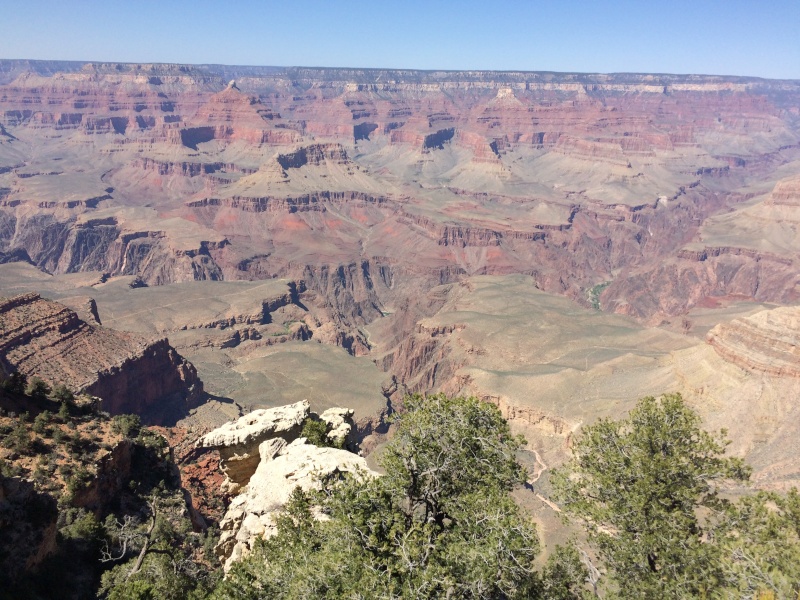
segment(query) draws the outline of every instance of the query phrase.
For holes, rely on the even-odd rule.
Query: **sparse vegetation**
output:
[[[54,589],[65,591],[58,597],[77,598],[95,597],[105,571],[122,576],[110,575],[103,581],[102,598],[203,598],[214,585],[218,563],[213,555],[205,559],[204,543],[215,535],[193,532],[186,511],[185,498],[163,437],[142,426],[138,416],[126,415],[112,421],[109,416],[75,404],[60,392],[61,405],[57,414],[39,404],[32,404],[39,412],[15,414],[7,411],[0,415],[0,443],[14,453],[8,458],[0,458],[0,478],[18,477],[30,480],[7,489],[31,487],[36,491],[22,497],[22,504],[12,497],[0,501],[0,524],[4,528],[0,540],[0,564],[3,570],[27,550],[14,544],[39,544],[36,530],[58,525],[56,551],[35,571],[25,572],[14,566],[15,575],[8,581],[3,571],[0,598],[50,598]],[[122,522],[133,518],[139,527],[144,509],[153,497],[158,497],[159,518],[154,530],[154,536],[137,577],[126,576],[140,548],[134,544],[110,561],[101,563],[103,547],[113,546],[116,534],[105,517]],[[130,473],[115,471],[106,475],[99,494],[95,493],[100,452],[118,452],[119,440],[128,435],[134,444],[124,446],[122,465],[130,464]],[[55,395],[42,397],[42,387],[35,383],[30,400],[56,408]],[[92,511],[83,508],[82,502],[91,502]]]
[[[596,310],[600,310],[600,296],[605,289],[609,286],[611,282],[609,281],[593,286],[589,291],[587,296],[590,303],[592,307]]]
[[[295,491],[278,522],[278,535],[258,543],[249,556],[235,565],[226,581],[213,551],[218,537],[214,531],[193,532],[176,470],[163,437],[145,427],[136,415],[88,414],[65,399],[57,416],[48,410],[0,417],[0,440],[17,458],[0,460],[0,477],[29,477],[38,491],[20,518],[44,526],[57,516],[58,548],[37,573],[22,577],[0,597],[38,597],[57,581],[76,598],[94,596],[111,599],[170,598],[537,598],[547,600],[587,600],[592,597],[634,599],[745,597],[795,600],[800,591],[800,495],[760,492],[733,503],[719,494],[724,481],[744,481],[750,472],[741,460],[725,457],[726,437],[701,430],[699,418],[677,394],[642,399],[626,419],[601,421],[586,428],[573,444],[573,459],[550,478],[566,515],[583,526],[595,552],[593,559],[573,543],[554,549],[542,567],[533,568],[540,549],[535,526],[508,494],[527,477],[515,457],[525,440],[512,434],[496,407],[473,398],[450,398],[440,395],[406,397],[406,413],[397,418],[395,434],[379,459],[386,475],[325,481],[322,493]],[[113,450],[122,438],[132,441],[130,475],[115,492],[116,499],[97,514],[74,502],[94,495],[98,452]],[[302,435],[314,443],[327,446],[327,423],[310,419],[303,423]]]

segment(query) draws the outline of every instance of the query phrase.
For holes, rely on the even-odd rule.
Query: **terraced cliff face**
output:
[[[800,177],[794,174],[776,182],[769,194],[750,192],[736,208],[713,215],[702,223],[694,239],[659,264],[640,265],[620,275],[602,295],[602,305],[607,309],[642,317],[656,314],[679,315],[696,306],[715,306],[731,297],[789,304],[797,303],[800,298],[800,240],[797,233],[800,222]],[[781,173],[796,171],[796,166]]]
[[[28,259],[53,274],[97,270],[113,275],[136,275],[149,285],[195,280],[286,278],[302,280],[351,327],[359,327],[437,285],[479,274],[530,273],[542,289],[655,323],[732,294],[774,302],[796,302],[794,250],[757,248],[716,238],[724,223],[748,224],[752,203],[765,202],[777,224],[796,220],[792,183],[781,183],[769,201],[775,183],[797,174],[800,157],[798,83],[722,77],[289,69],[152,65],[61,64],[7,63],[0,101],[0,260]],[[601,296],[591,290],[610,282]]]
[[[728,323],[718,325],[709,332],[707,339],[718,354],[727,360],[752,372],[761,372],[781,377],[791,377],[800,378],[800,307],[782,307],[771,310],[762,311],[748,317],[736,319]]]
[[[63,383],[72,390],[100,397],[103,402],[103,409],[113,414],[128,413],[141,414],[152,421],[166,415],[173,418],[186,412],[190,403],[197,401],[202,393],[202,383],[197,379],[196,370],[171,347],[166,339],[151,341],[136,335],[111,330],[82,321],[75,312],[58,303],[46,300],[34,293],[0,300],[0,360],[7,374],[18,370],[29,377],[36,376],[53,385]]]
[[[0,63],[0,262],[27,261],[52,275],[68,294],[96,297],[100,318],[109,326],[170,337],[208,377],[227,419],[239,406],[275,406],[307,397],[313,402],[351,404],[332,396],[346,390],[360,419],[387,410],[387,400],[405,388],[459,390],[491,398],[522,419],[564,432],[608,409],[588,383],[608,372],[630,371],[680,352],[699,311],[710,327],[718,322],[709,314],[748,303],[800,303],[799,266],[800,85],[796,82],[701,76],[389,71],[150,65]],[[567,315],[600,338],[609,326],[630,332],[616,357],[592,369],[589,358],[562,361],[556,352],[533,378],[520,357],[537,362],[536,343],[526,344],[497,317],[519,303],[541,313],[540,294],[560,295],[565,304],[543,311],[554,324]],[[485,276],[518,283],[488,286],[497,302],[479,312],[480,327],[458,314],[471,300],[462,292]],[[665,374],[660,365],[625,389],[625,397],[657,392],[652,385],[677,389],[683,375]],[[559,405],[559,393],[539,394],[551,369],[560,374],[547,380],[584,397],[584,409]],[[500,350],[474,333],[495,330],[518,345]],[[661,325],[680,337],[650,335],[642,325]],[[507,380],[479,369],[492,357],[496,374],[514,366]],[[278,292],[245,283],[284,279]],[[109,293],[122,281],[148,286]],[[29,290],[49,283],[25,273]],[[696,376],[691,385],[702,391],[706,376]],[[603,342],[584,342],[603,356]],[[614,314],[605,323],[591,309]],[[282,300],[267,311],[262,301]]]

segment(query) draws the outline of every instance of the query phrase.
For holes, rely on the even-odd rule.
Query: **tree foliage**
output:
[[[33,377],[28,384],[25,390],[26,395],[38,400],[46,399],[51,390],[50,386],[45,381],[38,377]]]
[[[139,435],[142,428],[140,417],[134,414],[121,414],[113,417],[111,427],[113,431],[127,438],[134,438]]]
[[[103,575],[99,592],[110,600],[181,600],[206,598],[215,584],[216,575],[209,573],[205,567],[192,559],[191,549],[187,544],[187,530],[182,530],[173,523],[176,508],[180,511],[179,500],[167,497],[160,499],[154,497],[150,503],[151,512],[145,522],[128,516],[121,521],[109,516],[104,526],[109,535],[102,549],[102,561],[119,563]],[[164,505],[170,501],[175,505],[168,511]]]
[[[67,386],[62,383],[59,383],[52,388],[51,397],[55,400],[59,402],[64,402],[68,403],[73,402],[75,398],[73,393]]]
[[[626,420],[603,420],[586,428],[573,447],[573,458],[564,468],[554,473],[553,482],[565,510],[584,524],[592,542],[617,585],[616,596],[627,598],[681,598],[702,596],[719,587],[724,576],[719,545],[705,542],[706,531],[698,515],[701,507],[711,511],[722,511],[728,504],[718,496],[717,483],[723,480],[746,480],[750,472],[740,459],[725,457],[724,431],[716,436],[701,430],[699,416],[686,405],[679,394],[642,398]]]
[[[450,398],[438,396],[412,396],[405,401],[408,412],[399,419],[396,433],[379,461],[387,474],[377,478],[351,478],[313,497],[296,489],[284,515],[278,519],[278,535],[260,543],[249,557],[235,566],[215,595],[220,598],[528,598],[537,596],[540,582],[531,564],[540,547],[535,529],[507,493],[526,476],[514,457],[523,440],[513,436],[496,407],[473,398]],[[325,512],[327,520],[313,519],[315,509]]]
[[[332,447],[340,449],[344,447],[345,439],[338,440],[334,441],[328,438],[330,426],[326,422],[320,419],[312,417],[306,417],[299,437],[305,437],[309,443],[321,447]]]
[[[28,378],[24,373],[18,372],[13,372],[7,379],[2,382],[2,388],[11,393],[20,394],[24,394],[28,385]]]
[[[714,532],[714,540],[721,548],[721,556],[725,582],[723,590],[725,597],[758,598],[768,598],[794,600],[800,597],[800,494],[793,488],[788,494],[782,495],[772,492],[761,492],[743,498],[729,508]]]

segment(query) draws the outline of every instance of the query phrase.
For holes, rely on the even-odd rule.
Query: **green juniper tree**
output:
[[[216,591],[216,598],[539,598],[540,581],[531,564],[540,547],[535,529],[507,493],[526,477],[514,455],[524,442],[511,434],[497,407],[474,398],[417,395],[406,399],[408,412],[399,419],[396,433],[380,459],[386,475],[375,478],[354,478],[325,488],[322,494],[310,495],[296,489],[284,515],[278,521],[278,535],[260,543],[248,558],[235,565],[229,576]],[[315,504],[329,517],[321,521],[311,517]]]
[[[760,492],[743,498],[727,510],[723,518],[714,531],[715,542],[721,547],[721,558],[725,583],[723,597],[758,598],[780,600],[795,600],[800,597],[800,493],[793,488],[788,494],[783,495],[772,492]]]
[[[725,457],[724,431],[715,436],[701,430],[699,416],[686,405],[678,393],[641,399],[626,420],[603,420],[585,429],[573,448],[573,459],[551,477],[558,497],[567,514],[583,523],[616,588],[609,591],[615,597],[658,600],[708,596],[721,585],[724,576],[719,545],[706,541],[707,531],[698,515],[700,508],[716,511],[724,510],[728,503],[718,497],[716,483],[722,480],[746,480],[750,472],[740,459]]]
[[[54,386],[51,393],[51,397],[55,400],[59,402],[64,402],[69,403],[74,401],[74,395],[68,387],[62,383],[61,383]]]
[[[50,386],[45,381],[38,377],[33,377],[28,384],[26,388],[25,393],[32,398],[39,400],[45,399],[51,391]]]

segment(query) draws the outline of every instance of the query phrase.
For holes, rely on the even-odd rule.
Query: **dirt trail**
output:
[[[534,485],[540,478],[543,472],[549,468],[535,449],[531,449],[537,462],[537,466],[534,471],[533,477],[527,482],[531,490],[534,490]],[[539,493],[534,491],[535,497],[544,503],[554,511],[560,513],[561,509],[554,503]]]

